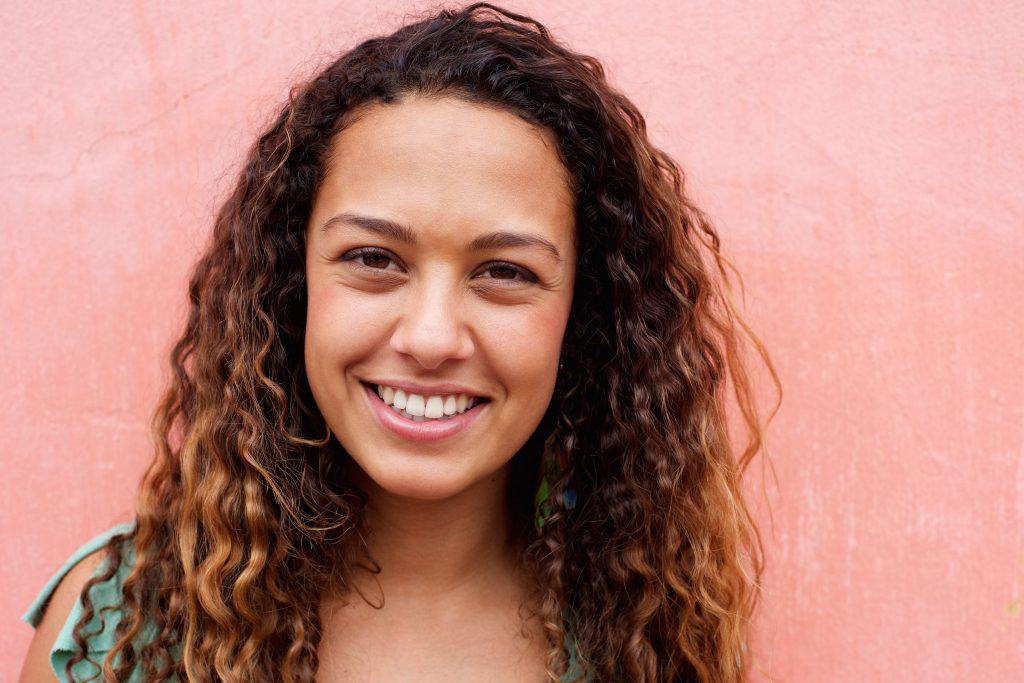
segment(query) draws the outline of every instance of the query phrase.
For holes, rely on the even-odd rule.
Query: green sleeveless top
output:
[[[93,602],[94,616],[84,629],[84,633],[93,635],[87,639],[88,658],[76,663],[72,670],[75,680],[85,680],[100,673],[103,660],[116,642],[114,635],[120,616],[115,606],[120,602],[120,587],[130,571],[134,558],[132,548],[126,548],[121,565],[116,573],[109,581],[97,585],[89,592]],[[39,624],[52,594],[64,576],[79,562],[93,552],[103,547],[113,536],[132,530],[135,523],[123,523],[115,526],[89,540],[74,552],[48,581],[21,619],[35,628]],[[74,628],[84,611],[80,596],[76,601],[49,653],[50,662],[54,673],[60,683],[69,683],[65,671],[66,664],[77,650],[72,634]],[[572,681],[579,668],[572,639],[567,634],[566,639],[570,654],[568,673],[563,677],[563,681]],[[100,610],[106,606],[114,607],[106,613],[106,623],[101,630]],[[102,574],[107,568],[107,561],[105,557],[92,575]],[[144,628],[143,642],[147,642],[156,634]],[[134,681],[141,680],[141,675],[136,669],[129,680]]]

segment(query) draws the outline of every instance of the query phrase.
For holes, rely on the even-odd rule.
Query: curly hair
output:
[[[80,649],[65,671],[87,656],[84,628],[96,614],[88,592],[131,560],[121,591],[115,646],[102,664],[105,680],[126,680],[135,670],[149,680],[312,681],[318,668],[321,595],[351,587],[354,569],[370,557],[362,530],[367,496],[342,475],[344,453],[314,402],[304,369],[303,344],[306,310],[304,248],[312,202],[326,172],[331,140],[364,104],[400,102],[408,94],[452,97],[505,110],[553,132],[576,199],[577,276],[566,336],[564,362],[548,412],[529,441],[514,455],[509,497],[534,591],[531,596],[549,642],[546,666],[551,681],[567,675],[566,633],[571,634],[585,675],[594,680],[740,682],[750,669],[749,630],[765,562],[761,536],[744,500],[741,479],[753,457],[765,451],[764,433],[779,404],[763,424],[744,362],[747,340],[766,364],[781,399],[781,385],[763,344],[743,320],[733,300],[730,274],[739,275],[721,253],[717,230],[684,191],[684,173],[669,155],[650,144],[642,114],[608,82],[600,61],[562,46],[540,22],[485,2],[457,10],[445,9],[355,47],[291,90],[288,102],[252,147],[234,189],[216,214],[211,243],[192,271],[188,323],[169,355],[173,376],[152,418],[157,451],[139,486],[134,529],[109,540],[107,571],[87,581],[82,593],[84,613],[73,631]],[[550,480],[543,524],[532,524],[538,481],[547,461],[546,452],[559,464]],[[735,449],[725,414],[731,397],[737,401],[747,439]]]

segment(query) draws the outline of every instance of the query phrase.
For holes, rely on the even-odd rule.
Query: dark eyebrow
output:
[[[343,212],[327,220],[321,228],[321,233],[326,233],[343,224],[350,224],[381,236],[412,245],[417,244],[413,231],[408,227],[387,219],[372,217],[350,212]],[[551,254],[559,263],[563,260],[555,244],[546,239],[535,235],[505,231],[496,231],[476,237],[468,247],[474,251],[515,247],[529,247],[540,248]]]

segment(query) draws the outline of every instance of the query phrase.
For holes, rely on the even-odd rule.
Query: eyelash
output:
[[[396,263],[396,259],[388,252],[377,248],[364,247],[347,252],[339,259],[346,262],[352,261],[361,269],[368,271],[385,272],[385,269],[369,267],[357,261],[362,257],[372,255],[379,255]],[[509,268],[522,277],[522,281],[529,283],[535,283],[540,280],[529,270],[511,263],[502,261],[492,261],[487,264],[489,268],[500,267]],[[507,282],[516,282],[516,279],[494,278],[500,281]]]

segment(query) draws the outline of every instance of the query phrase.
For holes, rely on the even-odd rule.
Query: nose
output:
[[[403,300],[398,322],[389,341],[392,349],[417,361],[424,369],[433,370],[449,359],[467,359],[473,354],[474,346],[471,336],[462,318],[459,298],[451,287],[442,282],[437,281],[415,288],[409,287],[409,294]]]

